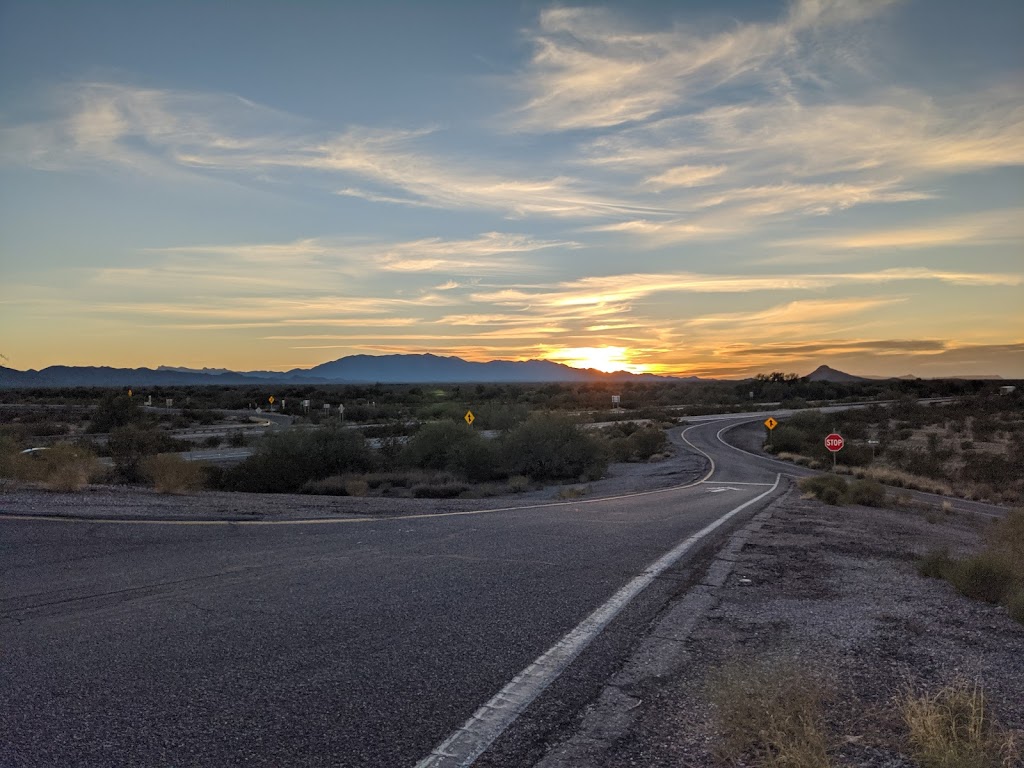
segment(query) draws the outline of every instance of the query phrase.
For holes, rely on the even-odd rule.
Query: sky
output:
[[[770,371],[806,373],[821,364],[864,375],[1024,375],[1024,4],[1013,0],[725,0],[558,5],[541,2],[88,2],[0,0],[0,364],[23,370],[56,364],[290,370],[354,354],[431,353],[475,360],[547,359],[582,367],[732,379]]]

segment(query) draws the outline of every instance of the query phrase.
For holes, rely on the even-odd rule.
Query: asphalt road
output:
[[[724,514],[765,492],[777,476],[714,440],[720,424],[710,423],[691,428],[687,436],[712,457],[716,471],[708,482],[644,495],[481,513],[290,525],[237,524],[215,525],[61,522],[0,519],[0,766],[412,766],[421,760],[509,681],[667,551]],[[542,722],[565,722],[600,686],[659,610],[683,587],[691,560],[685,557],[640,593],[535,705],[541,713],[514,726],[499,745],[507,753],[544,737]]]

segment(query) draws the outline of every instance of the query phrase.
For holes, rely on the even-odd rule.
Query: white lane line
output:
[[[743,482],[729,481],[728,484],[731,485],[739,485],[756,486],[767,487],[773,485],[770,483],[763,483]],[[708,481],[699,481],[702,483],[711,485],[719,483],[721,481]]]
[[[689,550],[702,539],[743,510],[764,498],[777,489],[781,478],[777,475],[775,484],[768,490],[740,505],[686,539],[649,566],[521,672],[489,701],[484,704],[460,727],[417,764],[415,768],[468,768],[570,664],[612,620],[633,599],[656,578],[670,568]]]

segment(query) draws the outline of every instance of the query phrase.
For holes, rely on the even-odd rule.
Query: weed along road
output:
[[[690,426],[685,436],[709,456],[707,480],[659,492],[479,512],[272,523],[105,522],[0,516],[0,691],[0,766],[111,765],[413,766],[467,764],[496,737],[482,763],[519,765],[537,755],[530,750],[590,700],[668,600],[685,588],[696,561],[732,527],[781,493],[776,469],[761,466],[715,441],[724,421]],[[479,718],[482,705],[511,700],[511,714]],[[477,713],[475,729],[459,731]]]

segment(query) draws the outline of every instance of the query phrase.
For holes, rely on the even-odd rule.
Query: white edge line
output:
[[[450,517],[476,515],[499,512],[524,511],[566,506],[577,506],[665,493],[690,488],[706,481],[715,472],[715,462],[709,455],[692,444],[685,436],[687,431],[713,422],[705,422],[691,425],[682,430],[681,437],[693,450],[707,458],[710,463],[710,471],[700,480],[677,486],[605,497],[529,505],[428,514],[401,515],[382,517],[334,518],[318,518],[290,520],[193,520],[121,519],[55,516],[51,515],[0,514],[0,521],[40,521],[44,522],[113,524],[126,525],[175,525],[198,526],[271,526],[349,524]]]
[[[618,614],[635,597],[655,579],[673,565],[695,544],[743,510],[777,490],[782,475],[777,474],[776,481],[769,490],[743,503],[686,539],[650,565],[516,676],[492,698],[484,704],[460,727],[417,764],[415,768],[468,768],[569,665]]]

